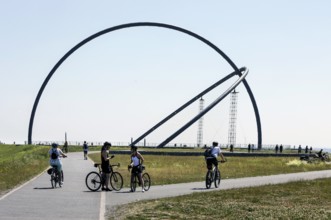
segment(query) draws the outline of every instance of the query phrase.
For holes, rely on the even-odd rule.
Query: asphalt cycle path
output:
[[[8,193],[0,198],[0,220],[23,219],[47,219],[52,220],[65,219],[78,219],[82,220],[87,219],[105,219],[105,214],[112,215],[112,211],[116,206],[142,200],[155,199],[183,195],[192,193],[246,187],[284,183],[292,181],[307,180],[311,180],[321,178],[331,178],[331,170],[277,175],[222,180],[219,189],[212,188],[207,190],[204,181],[199,182],[154,186],[152,185],[149,191],[143,193],[139,187],[136,192],[131,193],[127,187],[119,191],[106,192],[102,191],[92,192],[88,190],[85,184],[85,177],[91,171],[96,171],[91,160],[84,160],[82,151],[81,153],[69,153],[67,158],[62,159],[64,171],[64,184],[62,188],[52,189],[49,175],[45,172],[32,180]],[[151,174],[151,181],[153,185],[153,177]]]
[[[75,219],[79,220],[90,219],[99,219],[100,211],[100,193],[94,193],[88,190],[85,184],[85,178],[88,172],[93,170],[93,163],[89,160],[84,160],[83,153],[69,153],[67,158],[62,158],[64,174],[64,185],[60,188],[56,188],[54,189],[51,187],[50,176],[47,172],[43,172],[42,174],[0,198],[0,220],[9,220],[13,219],[17,220],[26,219],[24,220],[54,219]]]

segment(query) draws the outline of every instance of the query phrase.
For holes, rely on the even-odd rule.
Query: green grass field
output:
[[[201,193],[195,193],[188,195],[177,197],[137,202],[121,206],[109,213],[109,219],[201,219],[301,219],[315,219],[324,220],[331,219],[331,178],[311,181],[303,181],[284,184],[272,185],[239,189],[225,190]]]
[[[41,173],[47,167],[49,162],[48,157],[48,153],[49,147],[43,146],[32,146],[24,145],[20,146],[6,145],[0,145],[0,194],[1,194],[14,187],[28,180]]]
[[[331,169],[331,164],[322,163],[316,164],[309,164],[302,162],[297,157],[228,157],[227,162],[220,165],[222,179],[257,176],[278,174],[311,171],[318,170]],[[178,183],[201,181],[204,181],[206,172],[206,168],[205,161],[203,156],[168,156],[144,155],[146,170],[151,176],[153,185],[171,184]],[[120,163],[121,164],[120,168],[114,168],[122,174],[125,186],[129,186],[129,178],[130,174],[126,168],[130,161],[130,155],[116,155],[111,161],[112,164]],[[90,158],[97,162],[100,162],[100,153],[89,154]]]

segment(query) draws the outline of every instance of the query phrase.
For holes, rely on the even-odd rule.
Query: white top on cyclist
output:
[[[50,162],[53,163],[55,163],[55,161],[61,161],[60,156],[61,158],[61,153],[63,154],[62,150],[58,148],[51,148],[49,151],[49,155],[50,155],[54,152],[56,153],[58,157],[56,158],[58,159],[54,159],[50,158]]]
[[[213,146],[211,153],[212,157],[217,158],[218,156],[219,154],[220,156],[221,151],[220,147],[216,146],[214,148]]]
[[[140,159],[136,156],[132,156],[133,166],[137,166],[140,165]]]

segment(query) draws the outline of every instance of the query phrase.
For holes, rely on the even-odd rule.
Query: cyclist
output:
[[[134,180],[135,175],[134,175],[136,172],[139,179],[140,184],[141,183],[142,188],[142,192],[144,192],[144,183],[142,179],[142,165],[144,161],[144,159],[142,155],[137,151],[137,147],[135,146],[131,146],[131,162],[129,166],[128,167],[129,169],[132,168],[131,175],[131,185]]]
[[[49,151],[50,160],[50,164],[52,167],[56,167],[58,171],[61,175],[59,175],[60,179],[58,180],[63,183],[63,175],[62,166],[62,162],[60,158],[61,156],[65,158],[66,157],[67,157],[58,146],[58,144],[54,143],[52,143],[52,147]]]
[[[101,150],[101,159],[102,177],[102,191],[112,191],[109,187],[109,180],[111,171],[110,168],[110,159],[114,157],[114,156],[109,157],[109,148],[112,146],[111,143],[107,142],[105,142]]]
[[[221,158],[221,162],[225,162],[225,158],[221,151],[220,147],[218,146],[218,142],[213,142],[212,145],[212,147],[208,148],[205,153],[205,157],[207,166],[207,169],[210,170],[212,169],[212,165],[215,165],[213,166],[218,167],[218,162],[217,158],[220,154]]]

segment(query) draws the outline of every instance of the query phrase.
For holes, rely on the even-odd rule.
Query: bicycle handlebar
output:
[[[120,167],[120,163],[116,163],[118,164],[113,164],[109,165],[113,167],[114,166]]]

